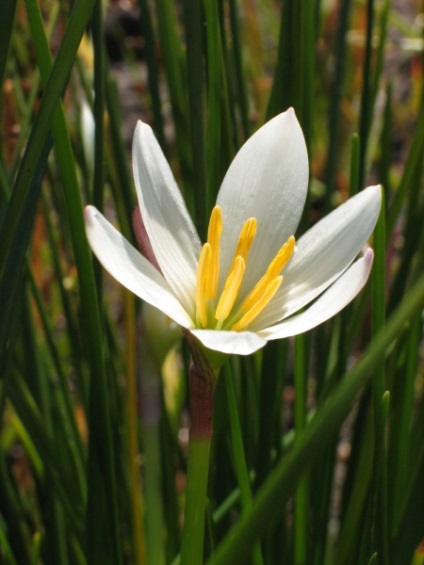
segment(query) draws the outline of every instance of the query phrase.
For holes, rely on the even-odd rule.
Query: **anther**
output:
[[[242,318],[231,327],[231,330],[236,331],[240,331],[244,329],[259,315],[272,299],[279,288],[283,280],[283,275],[278,276],[267,285],[262,295],[251,307],[243,316]]]
[[[211,249],[210,269],[208,275],[208,279],[206,282],[206,298],[211,299],[215,297],[218,289],[220,258],[220,238],[221,240],[223,222],[222,221],[222,211],[219,206],[215,206],[212,211],[208,229],[208,238],[207,240],[210,245]]]
[[[241,306],[241,310],[245,312],[249,310],[252,307],[265,291],[268,285],[283,269],[291,257],[293,253],[295,245],[295,238],[291,235],[286,243],[282,246],[274,258],[269,265],[266,272],[258,282],[246,298]]]
[[[215,318],[220,321],[225,320],[229,315],[237,297],[244,274],[245,270],[245,262],[242,256],[237,256],[234,261],[232,268],[228,276],[216,309]]]
[[[265,273],[244,300],[236,312],[232,311],[237,300],[245,272],[247,259],[256,234],[257,226],[257,219],[252,217],[247,219],[240,232],[234,257],[230,267],[229,272],[215,310],[216,328],[229,327],[234,331],[240,331],[248,327],[270,302],[281,285],[283,278],[280,274],[294,252],[295,240],[292,235],[278,252],[269,265]],[[204,328],[208,326],[208,312],[210,317],[217,299],[220,270],[220,244],[223,227],[222,212],[220,206],[215,206],[212,212],[209,224],[207,242],[203,245],[199,259],[196,281],[196,325]]]
[[[234,256],[234,260],[239,256],[243,257],[244,261],[246,262],[248,254],[256,234],[257,224],[257,219],[253,217],[247,219],[241,230],[239,237],[237,247]]]

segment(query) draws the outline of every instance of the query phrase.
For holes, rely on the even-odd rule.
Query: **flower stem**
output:
[[[213,371],[204,355],[195,340],[188,338],[192,354],[192,363],[190,369],[190,441],[189,445],[185,511],[180,565],[201,565],[203,561],[204,543],[205,513],[207,501],[207,491],[209,468],[210,448],[212,433],[212,421],[215,387],[218,373]]]
[[[188,455],[188,466],[185,511],[184,526],[180,565],[201,565],[203,561],[204,529],[205,523],[205,511],[207,500],[207,488],[209,468],[209,462],[211,438],[201,437],[190,439]]]

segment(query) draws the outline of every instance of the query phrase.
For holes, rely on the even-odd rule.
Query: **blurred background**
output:
[[[94,260],[85,237],[82,206],[94,203],[136,247],[131,215],[136,204],[131,165],[132,134],[138,119],[150,124],[170,164],[202,239],[223,176],[238,148],[264,122],[293,105],[304,132],[310,160],[310,182],[307,202],[297,237],[328,212],[367,185],[382,183],[386,199],[373,242],[376,255],[372,280],[349,308],[322,326],[297,338],[273,343],[251,357],[229,359],[217,385],[204,554],[212,563],[297,564],[424,564],[423,264],[424,234],[423,156],[424,152],[423,59],[424,10],[421,0],[146,0],[94,1],[6,0],[0,4],[0,372],[0,563],[12,564],[178,563],[182,535],[188,440],[188,348],[175,324],[122,289]],[[273,506],[254,504],[263,488],[275,493]]]

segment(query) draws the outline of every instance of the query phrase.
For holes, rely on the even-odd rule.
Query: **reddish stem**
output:
[[[190,438],[199,438],[210,439],[212,432],[212,422],[215,390],[217,378],[197,340],[187,329],[184,332],[190,347],[192,358],[190,369]]]
[[[212,434],[212,422],[216,376],[212,375],[212,379],[205,379],[204,375],[200,374],[193,362],[190,368],[190,415],[191,419],[190,430],[190,438],[210,438]]]

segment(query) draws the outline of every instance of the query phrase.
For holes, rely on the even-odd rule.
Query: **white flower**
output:
[[[149,126],[139,122],[135,131],[133,147],[133,166],[140,211],[161,273],[146,259],[92,206],[86,207],[86,231],[92,249],[106,270],[120,283],[195,335],[206,348],[224,353],[249,354],[264,346],[266,341],[290,336],[307,331],[333,316],[347,305],[363,287],[369,275],[374,253],[369,248],[360,259],[354,261],[372,233],[380,211],[382,189],[378,186],[369,187],[347,201],[315,225],[294,244],[294,235],[302,213],[308,185],[308,157],[302,132],[294,112],[291,108],[265,124],[240,149],[224,178],[210,222],[207,242],[203,247],[168,164]],[[312,302],[301,314],[294,314]]]

